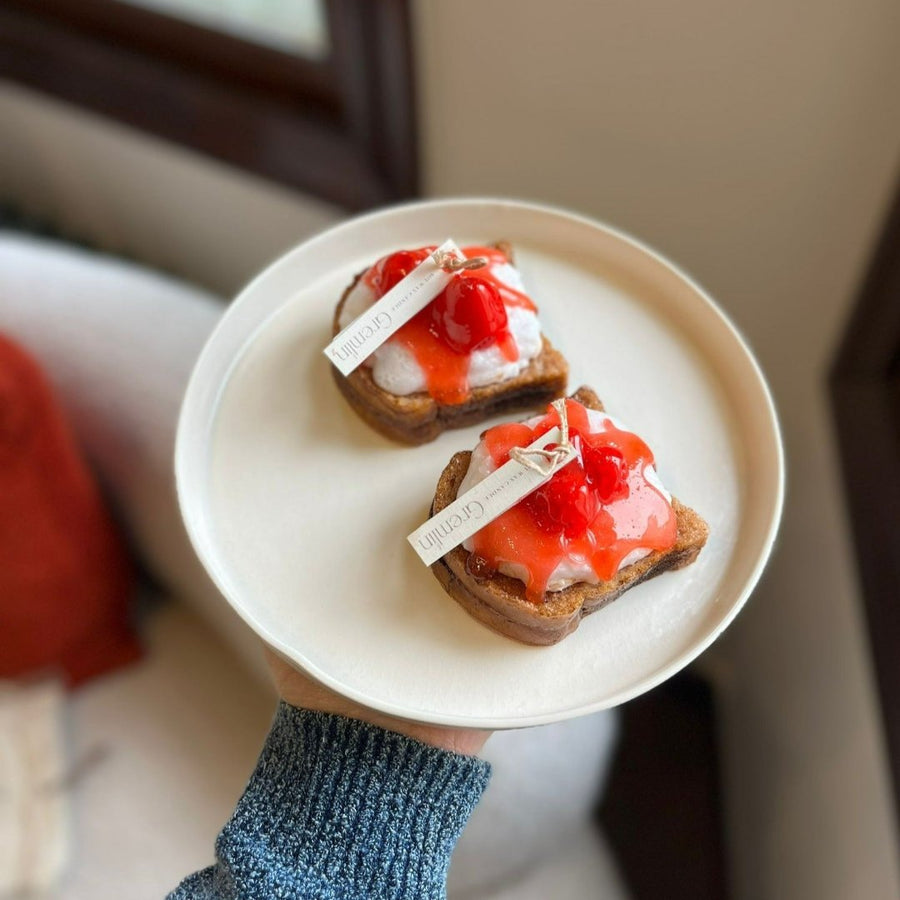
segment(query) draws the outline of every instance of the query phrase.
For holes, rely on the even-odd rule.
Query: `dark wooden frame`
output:
[[[114,0],[5,0],[0,9],[0,76],[20,83],[353,210],[417,195],[418,184],[410,17],[407,0],[325,0],[332,51],[325,61],[308,60]]]
[[[893,780],[894,808],[900,811],[900,195],[898,191],[830,374],[831,396],[843,470],[847,505],[851,518],[870,641]]]

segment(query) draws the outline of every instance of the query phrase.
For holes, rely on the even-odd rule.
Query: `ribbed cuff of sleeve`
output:
[[[301,710],[281,703],[256,769],[232,818],[219,837],[217,848],[221,875],[228,878],[236,896],[312,896],[324,898],[443,898],[451,853],[473,809],[487,785],[491,768],[482,760],[441,750],[362,722],[333,715]],[[303,893],[304,885],[314,886],[311,893]]]

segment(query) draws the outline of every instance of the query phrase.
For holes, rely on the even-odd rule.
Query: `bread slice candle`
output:
[[[373,428],[393,440],[413,445],[430,442],[445,429],[472,425],[499,413],[538,408],[565,393],[568,370],[567,362],[542,333],[535,303],[525,290],[508,244],[464,247],[464,258],[481,264],[459,270],[437,297],[379,346],[364,363],[346,376],[332,366],[337,385],[353,409]],[[344,292],[334,313],[333,334],[337,335],[416,268],[436,249],[430,246],[396,252],[382,258],[358,275]]]
[[[446,591],[476,619],[502,634],[528,644],[554,644],[576,629],[582,618],[622,595],[625,591],[654,576],[693,563],[707,539],[709,529],[700,515],[670,495],[656,475],[654,456],[644,441],[607,414],[594,391],[582,387],[564,403],[568,436],[578,455],[535,490],[432,564],[432,570]],[[434,516],[507,461],[513,448],[527,446],[545,432],[560,425],[560,412],[552,406],[545,415],[487,430],[476,449],[455,454],[440,476],[431,508]]]

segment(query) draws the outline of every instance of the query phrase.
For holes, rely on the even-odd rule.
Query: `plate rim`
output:
[[[274,650],[282,659],[329,689],[368,708],[404,720],[450,727],[506,730],[560,722],[618,706],[660,685],[705,652],[734,621],[757,585],[771,555],[783,514],[786,478],[784,444],[774,398],[757,359],[744,335],[709,293],[684,269],[638,238],[599,219],[555,205],[501,197],[467,196],[409,201],[387,206],[343,220],[295,245],[273,259],[240,290],[209,335],[192,368],[179,410],[174,453],[175,485],[180,514],[193,551],[223,599],[261,641]],[[535,213],[560,217],[599,230],[643,253],[683,281],[702,299],[740,348],[749,367],[768,423],[775,464],[775,489],[765,531],[747,580],[726,614],[709,633],[669,662],[631,685],[601,699],[550,712],[513,716],[470,716],[432,712],[417,713],[413,710],[371,697],[329,676],[324,670],[306,660],[298,660],[292,649],[258,621],[253,613],[232,597],[205,556],[200,526],[188,509],[189,421],[204,389],[200,379],[222,328],[266,279],[302,249],[305,253],[345,229],[353,228],[374,219],[389,218],[422,209],[480,207],[501,206],[526,214]],[[240,352],[229,364],[226,377],[216,389],[215,411]],[[251,338],[249,333],[242,349]]]

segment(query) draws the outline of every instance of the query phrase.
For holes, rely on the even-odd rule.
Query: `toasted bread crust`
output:
[[[432,566],[434,574],[448,593],[475,618],[499,633],[527,644],[546,645],[556,643],[576,629],[582,618],[615,599],[630,588],[665,571],[686,566],[695,560],[708,537],[708,526],[696,512],[673,498],[672,504],[677,518],[677,536],[675,545],[667,552],[657,551],[618,572],[614,579],[594,585],[578,582],[558,592],[547,592],[543,604],[535,604],[525,598],[525,586],[521,581],[498,573],[486,579],[477,579],[465,569],[469,553],[461,547],[455,548]],[[432,514],[439,512],[455,499],[460,485],[468,469],[471,452],[465,451],[454,455],[440,476],[432,506]],[[581,388],[572,396],[590,408],[603,409],[592,390]]]
[[[518,376],[505,381],[473,389],[464,404],[442,405],[425,392],[402,396],[389,393],[376,384],[369,368],[360,366],[346,378],[332,365],[332,373],[339,389],[356,413],[374,429],[389,438],[405,444],[420,445],[431,441],[448,428],[466,427],[496,415],[541,407],[564,394],[568,375],[568,365],[563,357],[544,336],[542,350]],[[361,272],[345,290],[336,308],[333,321],[333,335],[340,332],[340,316],[348,296],[362,274]],[[504,241],[495,244],[511,261],[513,252]]]

